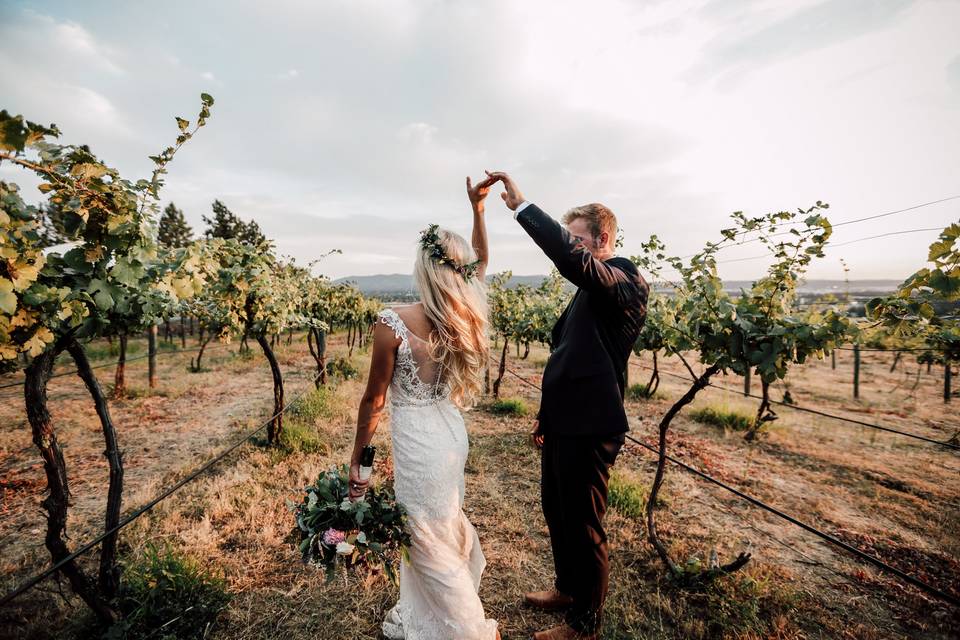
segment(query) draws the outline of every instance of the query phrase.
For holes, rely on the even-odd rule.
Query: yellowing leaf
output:
[[[8,279],[0,277],[0,311],[7,314],[11,315],[16,312],[17,304],[17,298],[13,290],[13,283]]]
[[[10,323],[10,328],[12,329],[20,327],[28,327],[34,322],[36,317],[35,313],[31,312],[26,309],[21,308],[12,319]]]
[[[15,291],[23,291],[29,287],[37,278],[45,262],[45,258],[41,255],[37,259],[34,264],[23,262],[18,262],[12,265],[8,265],[8,269],[13,279],[13,283]]]
[[[191,278],[181,277],[183,278],[174,278],[171,283],[172,287],[179,298],[186,298],[193,295],[193,290]]]
[[[31,356],[35,357],[43,353],[46,345],[53,342],[54,337],[52,332],[45,327],[40,327],[29,340],[24,343],[24,348]]]
[[[81,179],[89,179],[101,177],[107,173],[107,168],[101,164],[95,163],[83,163],[74,166],[71,170],[71,174]]]

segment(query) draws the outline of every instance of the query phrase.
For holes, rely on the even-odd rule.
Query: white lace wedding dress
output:
[[[410,561],[400,563],[400,599],[388,612],[382,625],[383,635],[392,640],[495,640],[498,622],[486,618],[477,591],[486,562],[475,530],[462,510],[464,495],[464,468],[468,451],[468,440],[462,415],[449,398],[449,388],[441,379],[441,367],[429,358],[427,342],[409,331],[397,313],[387,308],[379,314],[379,321],[391,327],[400,341],[390,391],[391,431],[396,498],[408,511],[411,536]]]

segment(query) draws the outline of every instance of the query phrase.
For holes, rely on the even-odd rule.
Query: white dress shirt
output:
[[[525,200],[514,210],[513,215],[514,219],[516,220],[519,213],[531,203]]]

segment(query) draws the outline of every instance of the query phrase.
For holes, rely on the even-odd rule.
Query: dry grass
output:
[[[745,570],[700,592],[682,591],[669,581],[646,541],[643,521],[631,507],[652,478],[653,456],[629,444],[617,462],[615,479],[625,499],[607,513],[607,526],[612,548],[612,578],[604,634],[605,638],[947,638],[957,622],[938,604],[813,539],[809,535],[677,469],[669,469],[657,522],[675,557],[704,559],[714,548],[724,560],[747,548],[755,555]],[[234,598],[213,632],[217,638],[376,638],[382,617],[397,595],[383,576],[343,575],[328,585],[318,571],[301,565],[287,536],[292,520],[286,506],[324,467],[345,462],[352,445],[356,407],[364,382],[352,379],[300,403],[287,424],[302,437],[279,450],[248,445],[125,530],[121,541],[129,553],[163,540],[223,572]],[[955,454],[918,443],[778,408],[781,418],[752,446],[739,433],[722,431],[680,414],[670,439],[671,452],[714,475],[812,523],[871,550],[946,589],[958,584],[960,464]],[[539,454],[528,443],[529,418],[477,410],[465,413],[472,443],[467,465],[467,514],[478,530],[488,562],[480,593],[490,617],[499,619],[504,638],[523,638],[557,620],[557,616],[519,607],[523,592],[550,584],[553,564],[539,502]],[[188,375],[172,366],[161,373],[162,390],[113,404],[128,465],[127,507],[142,503],[270,411],[269,371],[260,357],[210,361],[211,372]],[[901,375],[870,353],[865,358],[861,402],[849,399],[848,364],[841,355],[837,373],[816,362],[791,375],[790,390],[797,403],[876,420],[946,440],[960,425],[936,400],[936,379],[925,379],[911,399],[905,389],[889,394]],[[44,480],[19,406],[4,406],[0,443],[3,495],[0,543],[4,591],[45,563],[38,507]],[[65,442],[75,497],[70,533],[77,542],[95,533],[102,508],[104,471],[94,416],[81,393],[51,401]],[[39,638],[77,636],[83,606],[74,598],[60,599],[49,581],[4,612],[0,634]],[[627,402],[634,436],[653,443],[656,421],[683,388],[680,380],[665,375],[654,399]],[[311,368],[304,343],[281,350],[283,367],[305,373],[291,379],[289,396],[306,387]],[[691,409],[701,409],[723,401],[731,411],[755,412],[753,401],[710,389]],[[535,409],[539,401],[534,390],[507,375],[502,393]],[[547,355],[537,347],[526,362],[511,359],[508,365],[533,380]],[[381,451],[389,451],[389,422],[385,420],[374,439]],[[377,478],[390,477],[390,458],[380,457]],[[682,374],[680,363],[667,359],[662,370]],[[367,355],[355,354],[355,365],[366,375]],[[331,350],[343,353],[343,336],[333,336]],[[717,382],[740,389],[739,378]]]

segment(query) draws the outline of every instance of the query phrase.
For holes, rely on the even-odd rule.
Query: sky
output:
[[[173,160],[161,199],[177,203],[197,232],[216,198],[244,219],[255,218],[281,254],[304,264],[336,247],[344,253],[327,257],[314,269],[332,277],[411,272],[419,230],[434,222],[469,237],[472,218],[464,187],[465,175],[480,179],[484,169],[508,171],[528,199],[558,218],[571,206],[600,201],[616,212],[624,237],[623,256],[638,252],[640,243],[656,233],[674,255],[689,255],[720,236],[734,210],[754,216],[827,202],[831,221],[842,222],[960,195],[960,0],[839,0],[484,1],[372,0],[231,2],[0,2],[0,108],[61,127],[63,142],[84,144],[128,178],[148,177],[152,166],[147,157],[168,145],[176,135],[175,115],[195,119],[201,91],[216,98],[210,122]],[[960,219],[960,198],[837,229],[826,257],[812,263],[809,278],[843,278],[843,258],[851,279],[902,279],[922,266],[937,230],[852,242],[864,237],[920,228],[941,228]],[[487,200],[492,270],[545,274],[551,265],[499,200],[499,188]],[[721,252],[721,277],[746,280],[761,276],[768,263],[756,243]],[[6,163],[0,166],[0,179],[19,182],[28,201],[40,201],[35,180]]]

